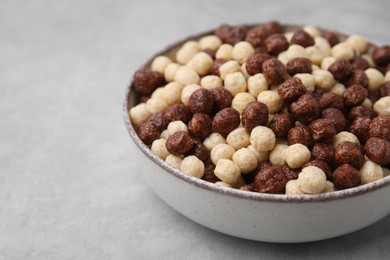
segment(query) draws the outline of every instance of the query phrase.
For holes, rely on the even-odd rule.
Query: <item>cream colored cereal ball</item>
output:
[[[290,168],[296,169],[301,167],[304,164],[309,161],[310,161],[311,156],[311,152],[305,145],[298,143],[290,146],[289,146],[285,152],[285,156],[286,162]]]
[[[245,92],[247,89],[246,79],[245,79],[244,75],[240,72],[235,72],[227,74],[224,80],[224,87],[234,96],[241,92]]]
[[[238,165],[232,161],[228,159],[220,159],[216,165],[214,172],[214,173],[218,178],[224,182],[234,185],[237,181],[241,174],[241,171]]]
[[[218,144],[226,144],[226,140],[225,139],[221,134],[214,132],[215,133],[211,133],[203,142],[203,143],[210,151]]]
[[[320,32],[319,31],[316,27],[312,26],[305,26],[304,25],[303,30],[313,37],[315,37],[320,36]]]
[[[343,42],[336,44],[331,50],[331,52],[332,56],[338,59],[346,59],[348,60],[353,58],[354,56],[354,51],[353,47],[349,44],[345,42]]]
[[[181,168],[181,164],[183,160],[183,158],[170,154],[166,157],[165,162],[167,163],[173,167],[179,169]]]
[[[250,137],[248,133],[244,127],[238,127],[229,133],[226,139],[227,144],[234,148],[236,150],[248,146],[250,143]]]
[[[186,124],[183,122],[179,120],[178,121],[174,121],[169,123],[167,127],[167,132],[169,136],[170,136],[177,132],[182,131],[187,132],[188,134],[188,129]]]
[[[214,35],[208,35],[201,38],[200,37],[199,43],[200,49],[205,50],[205,49],[209,49],[213,51],[215,51],[221,46],[222,42],[220,38]]]
[[[317,88],[325,90],[330,90],[334,85],[336,83],[333,76],[329,71],[320,69],[319,70],[313,71],[312,75],[313,75],[315,82],[315,84],[316,88]]]
[[[186,86],[186,85],[193,84],[197,84],[200,82],[200,78],[196,71],[186,66],[180,66],[182,67],[178,68],[174,76],[174,80],[179,83]]]
[[[287,182],[285,188],[285,194],[288,195],[301,195],[305,194],[300,188],[300,187],[297,180],[291,180]]]
[[[365,70],[365,73],[368,79],[369,84],[368,85],[368,90],[371,92],[373,92],[379,89],[380,85],[384,82],[384,76],[381,72],[376,69],[372,68],[369,68]]]
[[[367,42],[362,36],[358,35],[351,35],[346,39],[346,43],[347,43],[355,50],[358,55],[362,54],[366,52],[368,46]]]
[[[371,56],[372,55],[366,54],[364,54],[360,56],[362,57],[362,58],[366,60],[369,64],[370,67],[374,67],[376,66]]]
[[[191,58],[186,65],[190,68],[192,68],[198,75],[203,76],[209,73],[210,70],[213,64],[213,60],[207,53],[203,52],[200,52],[196,54]]]
[[[389,71],[385,74],[384,81],[385,82],[386,82],[390,81],[390,71]]]
[[[305,49],[308,55],[310,60],[311,60],[313,64],[320,65],[321,63],[321,62],[325,56],[325,54],[318,48],[314,46],[310,46],[306,48]]]
[[[333,63],[338,60],[336,58],[332,56],[327,56],[329,57],[325,57],[321,62],[321,69],[326,70],[328,70],[329,66],[333,64]]]
[[[171,82],[174,81],[174,77],[176,73],[176,72],[181,66],[180,64],[172,62],[167,65],[164,71],[164,77],[167,82]]]
[[[283,104],[283,100],[282,100],[279,95],[276,91],[268,90],[267,90],[260,93],[257,98],[257,101],[264,103],[268,108],[270,114],[274,114],[280,110],[282,108]]]
[[[234,45],[232,52],[233,59],[237,61],[241,64],[245,63],[247,59],[255,53],[255,51],[253,47],[250,43],[245,41],[241,41]]]
[[[185,157],[181,163],[181,171],[191,176],[197,177],[198,178],[202,178],[204,174],[204,163],[199,159],[195,156],[192,155]]]
[[[319,168],[314,166],[310,166],[303,168],[301,172],[299,173],[297,181],[300,189],[305,193],[310,194],[316,194],[320,193],[325,189],[326,185],[326,176],[324,172]]]
[[[247,104],[256,100],[250,93],[244,92],[240,92],[242,93],[239,93],[233,98],[232,103],[232,107],[238,111],[241,114]]]
[[[164,87],[165,89],[165,100],[168,105],[172,105],[180,102],[181,100],[181,94],[182,90],[184,87],[180,83],[174,82],[170,82]]]
[[[286,56],[288,60],[290,60],[296,58],[309,58],[309,56],[306,51],[305,48],[299,45],[293,44],[294,45],[290,45],[286,52]]]
[[[151,151],[155,154],[160,158],[164,161],[169,154],[169,153],[166,147],[165,142],[166,144],[166,139],[157,139],[152,143],[151,147]]]
[[[312,67],[312,71],[320,70],[321,68],[317,65],[313,64]]]
[[[235,149],[231,146],[227,144],[218,144],[211,150],[210,154],[210,158],[211,160],[215,165],[221,159],[232,159],[232,157],[235,151]]]
[[[256,156],[258,163],[261,163],[269,160],[269,153],[270,153],[269,151],[265,151],[265,152],[257,150],[253,145],[249,145],[247,148]]]
[[[333,146],[335,147],[340,143],[346,141],[352,142],[358,144],[360,144],[359,139],[352,133],[347,131],[343,131],[338,133],[333,137],[332,142]]]
[[[331,47],[328,41],[324,38],[320,36],[315,36],[317,37],[314,37],[315,44],[313,45],[316,47],[325,55],[323,56],[330,56],[331,54]]]
[[[274,165],[281,166],[286,165],[286,152],[289,146],[284,144],[276,144],[274,148],[270,153],[269,156],[269,160],[272,165]]]
[[[232,60],[233,58],[232,51],[233,53],[233,46],[229,44],[222,44],[218,49],[215,56],[216,56],[216,59]]]
[[[147,100],[146,104],[147,108],[151,113],[152,114],[159,112],[162,112],[166,110],[168,106],[168,105],[163,99],[151,98]]]
[[[181,64],[186,64],[194,55],[200,51],[200,47],[198,42],[194,41],[188,41],[177,51],[176,56],[176,61]]]
[[[258,161],[255,155],[247,148],[241,148],[234,153],[232,158],[233,162],[237,164],[239,167],[242,173],[248,173],[253,170],[257,168],[258,162]]]
[[[222,181],[219,181],[215,183],[215,185],[223,187],[233,188],[233,186],[232,185]]]
[[[151,95],[151,98],[161,99],[162,100],[166,100],[166,96],[165,87],[161,87],[157,88]]]
[[[329,181],[326,181],[326,184],[324,190],[320,193],[326,193],[335,191],[336,189],[333,183]]]
[[[368,98],[364,98],[366,99],[362,102],[361,106],[366,106],[364,107],[372,108],[373,106],[372,101]]]
[[[191,96],[193,92],[201,88],[198,84],[191,84],[186,86],[185,86],[182,91],[181,96],[181,101],[184,105],[188,105],[189,103],[190,96]]]
[[[168,132],[165,128],[165,130],[161,132],[160,137],[160,138],[165,139],[167,139],[169,136]]]
[[[311,91],[311,92],[315,90],[315,81],[314,76],[308,73],[299,73],[293,76],[299,78],[302,82],[304,86],[305,86],[307,91]]]
[[[279,53],[277,58],[280,62],[286,66],[289,60],[289,59],[286,53],[288,52],[284,51],[280,53]]]
[[[210,90],[217,87],[221,87],[223,84],[221,78],[217,76],[213,75],[208,75],[204,77],[203,77],[200,82],[200,86],[209,90]]]
[[[147,107],[146,103],[141,103],[131,108],[129,112],[129,114],[131,121],[136,128],[140,127],[142,123],[144,123],[148,118],[151,114],[151,113],[147,108]]]
[[[248,91],[252,96],[256,97],[262,92],[266,90],[268,90],[269,85],[265,77],[262,73],[259,73],[249,77],[247,81],[248,83]]]
[[[340,83],[336,83],[330,91],[337,94],[342,95],[345,90],[346,89],[344,85]]]
[[[168,64],[172,63],[172,60],[169,58],[165,56],[158,56],[152,61],[151,68],[152,71],[156,71],[161,73],[164,74],[165,70],[168,65]]]
[[[270,128],[262,126],[256,126],[252,131],[250,137],[250,142],[258,151],[262,152],[271,151],[274,147],[276,142],[276,138],[274,133]]]
[[[237,61],[233,60],[229,60],[220,66],[219,69],[221,79],[225,80],[225,78],[228,74],[237,72],[241,72],[241,67],[239,63]]]
[[[386,96],[381,98],[376,102],[374,103],[373,107],[375,112],[380,116],[390,116],[390,96]]]
[[[246,67],[246,63],[243,63],[241,66],[241,71],[246,79],[248,79],[250,76],[248,72],[247,71]]]
[[[365,184],[373,182],[380,179],[384,177],[383,171],[381,166],[369,160],[365,161],[365,162],[360,170],[361,184]]]

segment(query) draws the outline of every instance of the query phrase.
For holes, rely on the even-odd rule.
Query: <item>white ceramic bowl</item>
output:
[[[219,186],[188,175],[172,167],[156,156],[150,150],[138,137],[131,123],[128,112],[135,104],[135,91],[130,85],[127,90],[123,108],[125,123],[131,138],[135,144],[134,148],[137,162],[143,166],[138,174],[143,176],[151,189],[169,205],[182,214],[192,220],[211,229],[233,236],[260,241],[289,243],[315,241],[340,236],[360,229],[372,224],[390,213],[390,175],[375,182],[350,189],[315,195],[295,195],[267,194],[243,191]],[[161,54],[171,56],[184,41],[182,41],[155,55],[152,59]],[[186,39],[196,39],[212,31]],[[149,60],[144,67],[150,67]],[[291,28],[295,28],[298,26],[285,26]]]

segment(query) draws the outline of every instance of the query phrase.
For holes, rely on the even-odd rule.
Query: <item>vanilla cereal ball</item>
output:
[[[254,154],[257,159],[258,163],[258,164],[263,162],[268,161],[269,157],[269,151],[267,151],[263,152],[256,149],[253,145],[249,145],[247,148]]]
[[[324,190],[320,193],[326,193],[335,191],[336,189],[333,183],[329,181],[326,181],[326,184]]]
[[[321,36],[320,35],[320,33],[316,27],[312,26],[305,26],[304,25],[303,30],[313,37]]]
[[[253,47],[250,43],[245,41],[241,41],[234,45],[232,52],[233,59],[238,61],[241,64],[245,63],[247,59],[255,53],[255,51]]]
[[[324,38],[320,36],[315,36],[317,37],[314,37],[315,44],[313,45],[316,47],[323,53],[324,57],[332,55],[331,54],[331,47],[328,41]]]
[[[213,75],[208,75],[204,77],[203,77],[200,82],[200,86],[209,90],[210,90],[217,87],[221,87],[223,84],[221,78],[217,76]]]
[[[214,132],[215,133],[211,133],[203,142],[204,145],[211,151],[216,145],[221,144],[226,144],[226,140],[225,139],[221,134]]]
[[[244,75],[240,72],[235,72],[227,74],[224,80],[224,87],[234,96],[241,92],[245,92],[247,89],[246,79],[245,79]]]
[[[157,88],[151,95],[151,98],[160,99],[165,101],[166,100],[166,96],[165,87],[161,87]]]
[[[187,106],[189,103],[190,96],[191,96],[193,92],[201,88],[198,84],[191,84],[186,86],[185,86],[182,91],[181,96],[181,102],[185,105]]]
[[[265,77],[262,73],[259,73],[249,77],[247,81],[248,83],[248,91],[252,96],[256,97],[263,91],[268,90],[268,83]]]
[[[222,44],[218,49],[215,55],[217,60],[218,59],[231,60],[233,59],[232,51],[233,53],[233,46],[229,44]]]
[[[293,33],[295,32],[292,31],[284,33],[284,35],[288,42],[290,43],[293,35],[295,34]]]
[[[331,49],[331,52],[332,56],[338,59],[345,59],[349,60],[353,58],[354,56],[354,49],[351,45],[346,42],[342,42],[337,44]]]
[[[181,164],[183,160],[181,157],[175,156],[171,154],[170,154],[166,157],[165,162],[167,163],[173,167],[179,169],[181,168]]]
[[[136,128],[140,127],[142,123],[144,123],[148,118],[151,114],[151,113],[147,108],[147,107],[146,103],[141,103],[131,108],[129,112],[129,114],[131,121]]]
[[[171,62],[167,65],[164,71],[164,77],[167,82],[170,82],[174,81],[174,77],[176,73],[176,72],[181,66],[180,64]]]
[[[250,142],[258,151],[262,152],[271,151],[274,147],[276,142],[276,138],[274,133],[270,128],[262,126],[256,126],[252,131],[250,137]]]
[[[158,112],[162,112],[166,110],[168,106],[168,105],[163,99],[151,98],[147,100],[146,104],[147,108],[151,114],[157,113]]]
[[[340,143],[346,141],[352,142],[358,144],[360,144],[359,139],[352,133],[347,131],[343,131],[338,133],[333,137],[332,141],[332,145],[335,147]]]
[[[176,61],[181,64],[185,64],[197,53],[201,50],[198,42],[194,41],[188,41],[177,51],[176,56]]]
[[[248,79],[250,76],[248,72],[247,71],[246,67],[246,63],[243,63],[241,66],[241,71],[246,79]]]
[[[282,51],[284,52],[279,53],[277,58],[280,62],[286,66],[289,60],[288,55],[287,57],[286,51]]]
[[[238,111],[241,114],[247,104],[256,100],[250,93],[244,92],[240,92],[242,93],[239,93],[233,98],[232,103],[232,107]]]
[[[317,65],[313,64],[312,67],[312,71],[320,70],[321,68]]]
[[[365,53],[367,49],[368,45],[367,42],[362,36],[358,35],[350,35],[346,40],[345,42],[349,44],[359,55]]]
[[[270,153],[269,158],[269,160],[272,165],[281,166],[286,165],[286,152],[289,147],[288,145],[282,144],[276,144],[274,148]]]
[[[333,64],[333,63],[338,60],[336,58],[332,56],[327,56],[329,57],[325,57],[321,62],[321,69],[326,70],[328,70],[329,66]]]
[[[316,194],[320,193],[325,189],[326,185],[326,176],[324,172],[319,168],[314,166],[310,166],[303,168],[301,172],[299,173],[297,181],[300,189],[305,193],[310,194]]]
[[[384,81],[384,77],[382,73],[376,69],[372,68],[369,68],[365,70],[365,73],[368,78],[369,85],[368,86],[368,91],[373,92],[379,89],[379,87]]]
[[[299,73],[293,76],[299,78],[302,82],[304,86],[305,86],[307,91],[311,91],[311,92],[315,90],[315,81],[314,76],[308,73]]]
[[[384,81],[385,82],[390,81],[390,71],[389,71],[385,74]]]
[[[218,144],[211,150],[210,154],[210,158],[211,160],[215,165],[221,159],[231,159],[235,151],[235,149],[229,145],[227,144]]]
[[[165,142],[166,144],[166,139],[157,139],[152,143],[151,147],[151,151],[155,154],[160,158],[164,161],[169,154],[169,153],[166,147]]]
[[[191,176],[197,177],[198,178],[202,178],[204,174],[204,163],[199,159],[195,156],[191,155],[184,158],[181,164],[181,171]]]
[[[308,55],[310,60],[311,60],[313,64],[320,65],[321,63],[321,62],[325,56],[325,54],[318,48],[314,46],[310,46],[306,48],[305,49]]]
[[[304,164],[309,161],[311,157],[311,153],[309,149],[304,145],[299,143],[297,143],[290,146],[289,146],[285,152],[285,158],[287,163],[289,167],[295,169],[299,168]]]
[[[179,83],[185,86],[188,85],[193,84],[197,84],[200,82],[200,78],[196,71],[186,66],[180,66],[182,67],[178,68],[174,76],[174,80]]]
[[[222,181],[219,181],[215,183],[215,185],[223,187],[227,187],[232,188],[234,187],[232,185]]]
[[[360,170],[361,184],[365,184],[373,182],[380,179],[384,177],[383,171],[381,166],[369,160],[367,160],[363,165]]]
[[[167,130],[166,130],[162,131],[162,133],[160,134],[160,138],[165,139],[166,139],[170,136],[169,135]]]
[[[186,124],[183,122],[179,120],[178,121],[174,121],[168,124],[167,131],[168,135],[170,136],[179,131],[184,131],[188,133],[188,129]]]
[[[299,45],[293,44],[294,45],[290,45],[286,52],[286,56],[288,60],[290,60],[296,58],[309,58],[309,56],[306,51],[305,48]]]
[[[274,114],[279,111],[282,107],[283,106],[283,102],[279,95],[276,91],[268,90],[267,90],[260,93],[257,98],[257,101],[264,103],[268,108],[270,114]]]
[[[255,155],[247,148],[241,148],[234,153],[232,158],[233,162],[237,164],[239,167],[242,173],[248,173],[253,170],[257,168],[258,162],[258,161]]]
[[[215,51],[221,46],[222,42],[219,37],[218,37],[214,35],[210,35],[200,38],[199,43],[200,49],[205,50],[205,49],[209,49],[213,51]]]
[[[237,72],[241,72],[241,68],[239,63],[237,61],[233,60],[229,60],[220,66],[219,69],[221,79],[225,80],[225,78],[228,74]]]
[[[371,108],[373,107],[372,101],[368,98],[364,98],[366,99],[363,101],[361,105],[366,107]]]
[[[169,58],[165,56],[158,56],[152,61],[151,68],[152,71],[156,71],[161,73],[164,74],[165,70],[168,65],[168,64],[172,63],[172,60]]]
[[[390,96],[386,96],[381,98],[376,102],[375,102],[373,107],[375,112],[380,116],[390,116]]]
[[[179,83],[175,82],[170,82],[172,83],[169,83],[164,87],[165,91],[164,89],[165,94],[164,99],[168,105],[172,105],[180,102],[181,100],[181,93],[184,86]]]
[[[232,161],[228,159],[220,159],[216,165],[214,172],[215,175],[221,180],[229,184],[234,185],[237,181],[241,174],[241,171],[238,165]]]
[[[250,137],[248,133],[244,127],[238,127],[229,133],[226,139],[227,144],[234,148],[236,150],[248,146],[250,143]]]
[[[346,89],[344,85],[340,83],[336,83],[330,91],[337,94],[342,95],[345,90]]]
[[[285,190],[285,194],[288,195],[301,195],[305,194],[300,188],[297,180],[293,179],[294,180],[290,180],[286,183]]]
[[[336,83],[333,76],[329,71],[320,69],[319,70],[315,70],[312,74],[314,78],[316,88],[322,89],[325,90],[330,90],[334,85]]]
[[[200,53],[195,54],[188,62],[186,65],[196,71],[197,74],[201,76],[208,74],[213,64],[213,60],[207,53],[203,52],[198,52]]]

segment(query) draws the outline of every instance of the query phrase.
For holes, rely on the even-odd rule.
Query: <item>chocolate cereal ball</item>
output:
[[[357,84],[363,86],[364,88],[368,88],[368,84],[369,84],[368,78],[364,71],[365,70],[355,70],[350,76],[346,84],[347,87]]]
[[[384,82],[379,88],[379,92],[381,97],[390,96],[390,81],[386,81],[388,82]]]
[[[332,122],[335,127],[336,131],[338,132],[342,131],[347,127],[348,123],[342,112],[340,110],[333,108],[328,108],[324,110],[321,112],[323,118],[327,118],[328,119]]]
[[[196,139],[194,139],[194,144],[192,148],[186,153],[186,156],[194,155],[195,156],[200,160],[204,162],[204,163],[208,161],[210,157],[210,151],[200,140]]]
[[[335,108],[339,110],[343,110],[344,108],[344,104],[342,96],[333,92],[326,92],[328,93],[324,93],[318,100],[320,107],[323,110],[331,107]]]
[[[211,93],[213,94],[214,98],[214,110],[217,112],[225,108],[227,108],[231,106],[233,98],[232,94],[226,89],[222,87],[212,88]]]
[[[192,113],[203,113],[207,114],[211,112],[213,108],[214,102],[214,96],[212,92],[211,91],[204,88],[200,88],[200,89],[195,90],[191,95],[189,99],[189,105],[188,103],[189,108]]]
[[[313,147],[311,152],[312,154],[312,159],[317,160],[323,161],[327,163],[327,164],[331,164],[334,160],[335,149],[333,146],[333,145],[326,143],[315,143]]]
[[[367,89],[366,89],[360,85],[359,85],[356,84],[349,87],[344,91],[342,95],[344,102],[345,106],[350,107],[356,106],[361,104],[365,99],[368,95],[368,93]]]
[[[290,110],[293,116],[302,123],[304,124],[308,124],[318,118],[320,113],[318,101],[311,95],[309,94],[304,94],[298,98],[295,102],[291,103],[290,108]]]
[[[160,133],[164,130],[165,130],[168,124],[164,117],[164,115],[161,111],[150,116],[147,121],[148,122],[152,123],[156,125],[158,130]]]
[[[304,145],[308,147],[312,147],[313,146],[313,142],[312,135],[311,135],[309,127],[303,125],[299,125],[292,128],[288,131],[288,137],[287,135],[288,141],[288,145],[291,145],[299,143]]]
[[[375,113],[372,109],[365,106],[356,106],[352,107],[348,114],[348,119],[351,121],[355,120],[358,117],[365,117],[373,119],[372,118],[374,117]]]
[[[296,44],[306,48],[307,47],[314,45],[314,38],[309,34],[303,30],[297,30],[293,35],[290,41],[291,44]]]
[[[202,179],[209,182],[215,183],[221,180],[219,178],[215,176],[214,172],[215,168],[215,166],[214,164],[210,162],[211,163],[206,164],[205,167],[204,175],[203,175]]]
[[[182,131],[179,131],[169,136],[166,142],[166,147],[168,151],[169,152],[174,155],[178,156],[183,155],[190,151],[194,144],[194,142],[190,135],[186,132]]]
[[[390,142],[387,140],[375,137],[368,139],[364,147],[365,152],[367,156],[368,156],[370,160],[382,166],[386,165],[390,163]]]
[[[266,53],[258,52],[260,53],[256,53],[247,59],[246,65],[246,69],[249,75],[254,75],[262,72],[262,67],[264,62],[272,58],[273,57]]]
[[[331,72],[331,73],[335,79],[341,82],[346,82],[349,78],[353,71],[353,68],[349,61],[344,59],[338,59],[328,67],[328,71]]]
[[[188,125],[188,129],[191,136],[199,138],[204,139],[211,133],[212,129],[212,121],[210,117],[206,114],[202,113],[196,113],[189,122]]]
[[[278,88],[278,92],[279,96],[283,99],[284,102],[290,103],[296,100],[297,99],[306,92],[306,88],[303,84],[301,80],[299,78],[293,77],[283,82]]]
[[[322,37],[328,41],[331,47],[332,47],[340,42],[339,36],[335,33],[328,31],[324,30],[322,31],[321,32],[321,37]]]
[[[288,61],[286,67],[287,67],[287,71],[290,76],[294,76],[295,74],[302,73],[307,73],[311,74],[312,72],[312,62],[310,59],[301,57],[297,57],[299,58],[294,58]]]
[[[360,169],[364,162],[365,161],[362,147],[358,144],[347,141],[344,141],[337,145],[335,149],[335,162],[339,165],[346,164],[344,163],[351,164],[355,169]]]
[[[351,165],[346,163],[341,165],[332,173],[332,181],[337,189],[345,189],[355,187],[359,185],[360,183],[360,172]]]
[[[255,101],[248,103],[245,107],[242,113],[242,123],[248,132],[251,132],[254,127],[259,126],[259,125],[264,126],[268,123],[268,107],[264,104],[260,102],[256,101]]]
[[[137,71],[136,71],[133,77],[133,84],[136,91],[141,94],[148,95],[152,93],[157,87],[161,86],[164,82],[164,77],[161,73],[153,71],[147,70],[139,70]]]
[[[289,130],[295,126],[295,122],[293,118],[290,114],[282,113],[278,113],[276,114],[275,114],[270,123],[269,126],[274,133],[277,138],[286,138]]]
[[[277,55],[282,52],[288,49],[289,45],[289,44],[285,36],[281,34],[274,34],[265,39],[264,44],[265,49],[269,54],[273,55]]]
[[[213,127],[214,131],[219,133],[223,135],[226,135],[232,131],[239,126],[240,122],[240,115],[238,111],[232,108],[225,108],[217,113],[214,117],[213,120]]]
[[[377,116],[370,122],[369,127],[369,136],[372,137],[376,137],[388,140],[389,142],[390,140],[390,117],[384,116]]]
[[[168,125],[170,122],[177,121],[181,121],[185,123],[186,123],[190,120],[192,115],[189,109],[189,107],[184,105],[184,104],[179,103],[171,106],[166,110],[164,114],[164,118]]]
[[[265,61],[264,62],[262,66],[262,71],[267,81],[270,85],[277,85],[283,83],[287,75],[287,72],[284,65],[279,60],[275,58],[272,58]]]
[[[375,49],[372,54],[372,58],[376,65],[381,66],[385,66],[390,63],[390,46],[383,46]]]
[[[312,134],[313,140],[315,142],[330,140],[332,138],[337,134],[336,129],[334,125],[330,119],[325,118],[323,119],[317,119],[310,123],[309,127]]]
[[[369,68],[370,66],[369,62],[366,59],[359,56],[358,57],[354,57],[354,58],[350,60],[352,66],[355,71],[358,70],[363,71]]]
[[[282,167],[278,166],[269,166],[271,167],[267,167],[260,169],[255,178],[255,186],[258,191],[262,193],[264,193],[283,194],[285,190],[285,186],[288,180],[286,176],[283,171]]]
[[[147,122],[143,123],[140,128],[138,134],[139,138],[147,145],[154,143],[152,142],[159,138],[160,134],[160,130],[157,125],[152,122],[148,121]]]
[[[357,117],[352,123],[349,127],[349,131],[355,135],[359,138],[360,142],[365,143],[369,138],[370,137],[369,132],[369,128],[371,121],[371,119],[366,117]]]

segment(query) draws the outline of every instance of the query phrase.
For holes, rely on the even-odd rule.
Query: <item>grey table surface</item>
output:
[[[275,19],[285,22],[318,25],[357,33],[380,42],[390,43],[390,1],[384,1],[212,1],[151,1],[147,0],[99,1],[27,1],[1,0],[0,5],[0,259],[243,259],[390,259],[390,216],[363,230],[341,237],[318,242],[299,244],[277,244],[249,241],[217,233],[192,222],[170,208],[148,188],[139,172],[140,165],[131,158],[135,149],[124,127],[121,108],[125,89],[137,67],[153,54],[167,45],[192,34],[213,28],[224,22],[235,24],[260,22]]]

